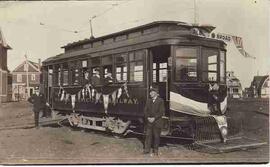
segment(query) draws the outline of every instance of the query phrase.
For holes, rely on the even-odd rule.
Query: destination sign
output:
[[[231,42],[232,38],[231,35],[224,34],[220,33],[214,34],[216,33],[212,33],[211,36],[211,37],[216,39],[223,40],[225,42]]]

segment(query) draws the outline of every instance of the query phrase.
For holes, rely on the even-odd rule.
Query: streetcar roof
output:
[[[190,24],[185,22],[175,21],[156,21],[154,22],[153,22],[139,26],[124,30],[110,34],[106,35],[96,38],[88,38],[83,40],[75,41],[77,42],[68,43],[68,44],[61,47],[62,48],[67,48],[91,42],[93,42],[105,39],[106,38],[110,38],[114,36],[118,36],[120,35],[129,33],[134,31],[138,31],[139,29],[143,29],[147,28],[161,24],[172,24],[185,27],[190,27],[190,28],[194,27],[198,27],[201,29],[203,29],[209,32],[213,31],[215,28],[214,26],[208,25],[201,25],[201,26]]]
[[[91,52],[95,54],[100,51],[96,50],[98,48],[102,49],[102,47],[94,47],[95,42],[96,43],[102,43],[106,40],[114,39],[118,38],[122,36],[126,36],[131,34],[140,32],[145,31],[149,29],[156,28],[158,32],[165,31],[163,30],[159,30],[158,27],[161,25],[171,26],[178,27],[181,32],[181,33],[176,35],[179,37],[181,36],[183,37],[187,36],[206,39],[209,41],[218,41],[225,44],[226,45],[223,41],[215,40],[217,39],[208,38],[204,36],[200,35],[191,34],[190,31],[194,28],[201,31],[205,33],[210,33],[216,28],[210,25],[197,25],[189,24],[184,22],[176,21],[157,21],[150,23],[129,29],[107,35],[92,39],[88,39],[77,41],[78,42],[68,43],[67,45],[60,47],[65,49],[65,52],[52,57],[50,57],[43,61],[43,63],[54,62],[54,61],[78,56],[79,55],[85,55],[87,50],[87,52],[91,54]],[[83,47],[86,45],[92,45],[94,46],[87,49]],[[130,45],[130,41],[129,43],[127,40],[126,45]],[[167,38],[163,36],[163,37],[159,36],[158,38]],[[117,42],[116,42],[113,40],[113,43],[119,43]],[[153,39],[148,39],[149,42]],[[95,57],[94,55],[91,56]],[[146,42],[148,41],[143,41]]]

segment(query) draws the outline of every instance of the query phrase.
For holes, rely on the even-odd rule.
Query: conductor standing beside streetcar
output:
[[[146,129],[146,136],[145,141],[144,154],[146,154],[150,153],[152,142],[153,144],[153,152],[155,156],[158,156],[158,146],[159,148],[161,130],[163,126],[162,116],[164,116],[165,112],[165,108],[163,99],[162,99],[158,96],[158,92],[159,92],[157,88],[151,88],[149,93],[151,98],[147,100],[144,110],[144,113],[146,124],[145,123]]]

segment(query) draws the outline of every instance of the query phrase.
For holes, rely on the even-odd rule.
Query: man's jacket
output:
[[[38,96],[35,94],[29,98],[28,101],[33,104],[33,110],[36,111],[44,109],[46,104],[45,101],[44,97],[42,96]]]
[[[164,116],[165,112],[165,108],[163,99],[157,97],[154,103],[152,99],[148,99],[145,106],[144,110],[144,114],[147,127],[148,126],[152,126],[160,128],[164,127],[163,126],[162,116]],[[156,120],[152,123],[151,123],[146,119],[149,117],[154,117],[155,119]]]

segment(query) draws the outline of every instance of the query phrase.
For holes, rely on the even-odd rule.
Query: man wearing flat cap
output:
[[[147,101],[144,109],[144,113],[146,124],[145,123],[146,129],[146,136],[145,141],[144,154],[146,154],[150,153],[152,144],[153,141],[153,152],[155,156],[158,156],[158,146],[159,148],[161,130],[163,126],[162,116],[164,116],[165,110],[164,102],[162,98],[159,97],[158,92],[159,92],[157,88],[150,88],[150,97]]]

